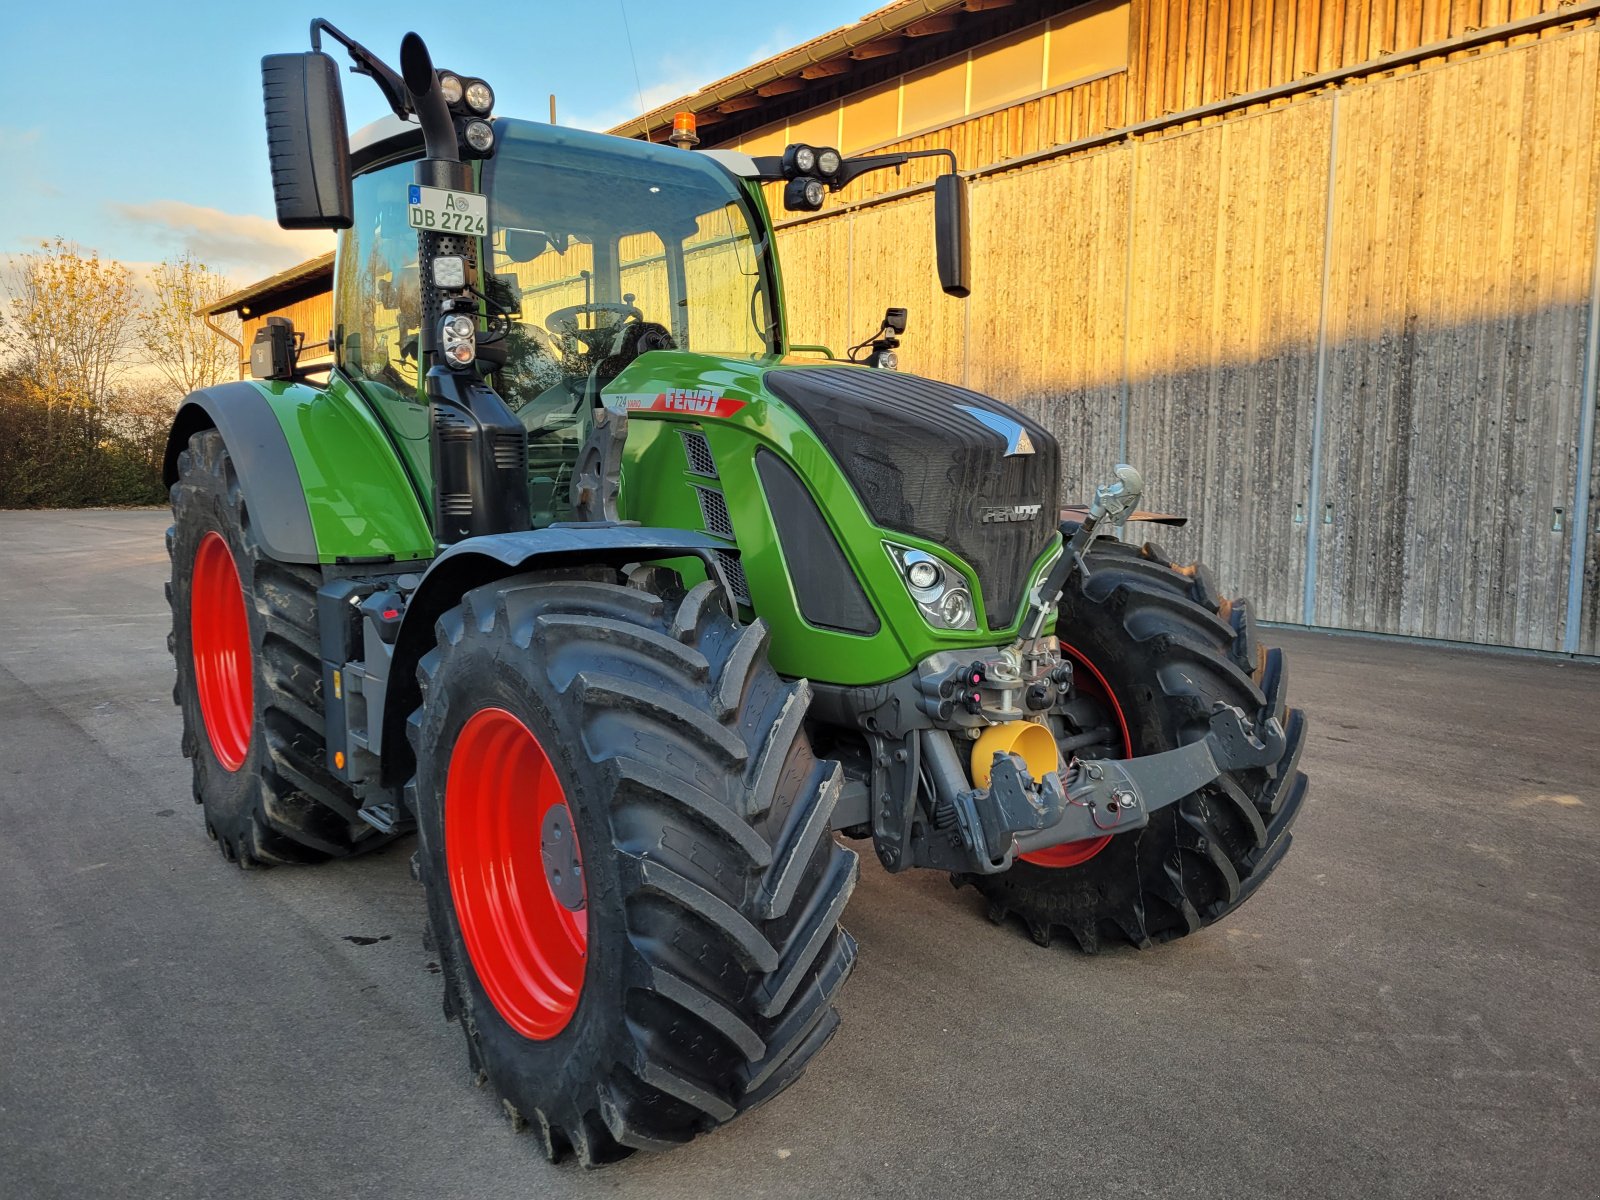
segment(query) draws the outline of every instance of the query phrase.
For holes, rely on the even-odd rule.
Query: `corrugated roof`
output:
[[[330,251],[223,297],[198,312],[202,315],[209,316],[236,310],[248,303],[281,291],[288,290],[325,274],[331,278],[335,254]]]
[[[898,0],[870,13],[854,25],[840,27],[650,111],[607,131],[617,136],[637,137],[671,124],[673,114],[680,110],[702,111],[829,60],[836,60],[871,42],[900,34],[918,21],[956,8],[982,9],[981,0]]]

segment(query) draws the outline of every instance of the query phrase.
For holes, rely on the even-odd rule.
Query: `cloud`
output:
[[[0,156],[7,164],[8,187],[27,196],[29,203],[36,204],[39,200],[62,196],[61,188],[48,178],[40,161],[40,142],[43,129],[0,126]]]
[[[669,101],[692,93],[707,82],[703,69],[680,68],[642,90],[643,108],[639,108],[639,96],[630,89],[628,97],[618,102],[599,109],[562,111],[558,108],[558,121],[563,125],[599,131],[605,131]]]
[[[273,220],[253,214],[239,214],[173,200],[161,200],[138,204],[110,203],[110,210],[120,218],[139,224],[147,235],[190,253],[240,286],[283,270],[333,248],[333,235],[320,231],[293,231],[281,229]]]
[[[795,46],[795,39],[785,26],[773,28],[764,41],[742,51],[729,46],[721,47],[721,52],[691,63],[669,56],[661,56],[650,63],[656,80],[642,89],[642,96],[632,89],[616,103],[594,110],[577,109],[557,114],[561,124],[582,128],[605,131],[670,101],[691,95],[708,84]],[[702,46],[701,50],[715,49]]]

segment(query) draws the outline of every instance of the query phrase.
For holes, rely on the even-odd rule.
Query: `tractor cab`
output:
[[[476,340],[479,365],[527,432],[533,525],[567,517],[570,475],[606,387],[641,353],[680,350],[751,362],[778,358],[785,351],[776,270],[762,197],[709,156],[529,121],[495,119],[495,155],[477,167],[489,217],[478,300],[485,327]],[[337,359],[397,436],[419,444],[427,438],[427,405],[416,355],[421,314],[416,232],[408,223],[408,195],[423,139],[417,126],[389,117],[354,134],[353,224],[340,237],[336,284],[341,321]],[[431,470],[418,453],[411,461],[425,489]]]

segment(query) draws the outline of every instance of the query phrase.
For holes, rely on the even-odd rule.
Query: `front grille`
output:
[[[716,478],[718,474],[715,462],[705,436],[701,432],[690,430],[680,430],[685,455],[690,473],[704,477]]]
[[[747,580],[738,555],[731,552],[718,550],[716,553],[722,573],[738,602],[749,608],[751,601]]]
[[[468,493],[445,493],[440,495],[440,510],[443,515],[450,516],[470,516],[473,511],[473,505],[472,496]]]
[[[705,530],[715,536],[734,541],[734,531],[725,498],[721,492],[712,489],[695,487],[699,500]]]
[[[1004,628],[1017,618],[1030,567],[1056,532],[1060,485],[1059,444],[1041,425],[1003,403],[960,387],[895,372],[850,367],[802,367],[766,372],[766,386],[804,418],[837,461],[876,525],[941,544],[970,564],[977,573],[990,629]],[[1009,440],[963,409],[980,409],[1025,430],[1035,452],[1008,456]]]

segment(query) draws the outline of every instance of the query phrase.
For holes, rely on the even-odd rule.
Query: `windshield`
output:
[[[485,166],[484,190],[489,196],[493,266],[489,292],[511,315],[500,390],[513,409],[579,407],[640,352],[675,348],[740,358],[759,358],[776,352],[762,227],[736,182],[712,161],[690,153],[634,143],[576,130],[502,120],[495,156]]]

